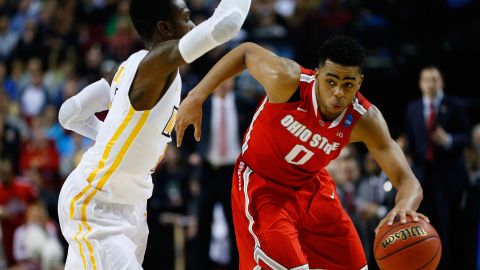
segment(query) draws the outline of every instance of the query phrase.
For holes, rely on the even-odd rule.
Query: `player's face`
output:
[[[316,92],[317,90],[317,99],[322,115],[328,119],[326,120],[332,120],[338,116],[353,100],[363,81],[363,77],[358,66],[344,66],[333,62],[327,59],[324,65],[319,68],[316,75],[317,83]]]
[[[177,0],[173,2],[174,7],[173,10],[173,14],[170,21],[174,28],[174,38],[179,39],[195,27],[194,23],[190,20],[190,11],[186,4],[184,0]]]

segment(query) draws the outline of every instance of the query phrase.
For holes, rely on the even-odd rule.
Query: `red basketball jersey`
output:
[[[245,163],[258,175],[284,185],[291,186],[298,186],[312,178],[327,166],[329,162],[337,157],[343,147],[349,143],[350,135],[355,124],[370,107],[371,103],[358,92],[352,103],[332,122],[323,121],[318,107],[316,95],[314,71],[302,68],[300,82],[300,100],[295,102],[277,104],[269,103],[267,98],[264,99],[258,109],[246,134],[242,148],[242,156]]]

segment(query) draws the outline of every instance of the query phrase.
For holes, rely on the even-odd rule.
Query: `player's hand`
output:
[[[405,201],[399,201],[395,206],[386,216],[386,217],[381,220],[375,230],[375,234],[377,233],[379,229],[383,224],[387,223],[388,226],[391,226],[397,216],[400,218],[400,222],[403,224],[407,223],[407,215],[411,216],[413,220],[413,221],[417,222],[420,218],[429,223],[430,222],[428,218],[424,215],[420,213],[417,212],[410,207],[408,205]]]
[[[196,141],[199,141],[201,136],[202,109],[203,99],[195,95],[189,94],[183,101],[180,105],[177,115],[176,123],[175,127],[177,142],[177,147],[180,147],[182,143],[185,130],[189,125],[193,125],[195,130],[194,134]]]

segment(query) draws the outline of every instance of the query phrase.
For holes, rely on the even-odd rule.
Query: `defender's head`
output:
[[[131,0],[130,5],[130,17],[135,28],[146,45],[150,47],[160,42],[174,39],[178,39],[182,37],[187,33],[195,26],[190,19],[190,12],[184,0]]]
[[[444,84],[442,75],[438,67],[431,65],[432,66],[427,66],[422,69],[420,75],[419,86],[422,92],[423,96],[433,99],[443,90]]]
[[[317,85],[316,89],[319,103],[319,107],[323,116],[331,120],[340,114],[353,100],[363,81],[362,69],[363,61],[365,53],[361,45],[353,39],[345,36],[336,36],[324,42],[319,51],[319,66],[316,73]]]

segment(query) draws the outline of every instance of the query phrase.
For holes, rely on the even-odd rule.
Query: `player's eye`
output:
[[[327,84],[332,85],[332,86],[335,85],[335,81],[333,80],[326,80]]]
[[[349,89],[353,87],[354,85],[351,83],[347,83],[346,82],[345,87]]]

